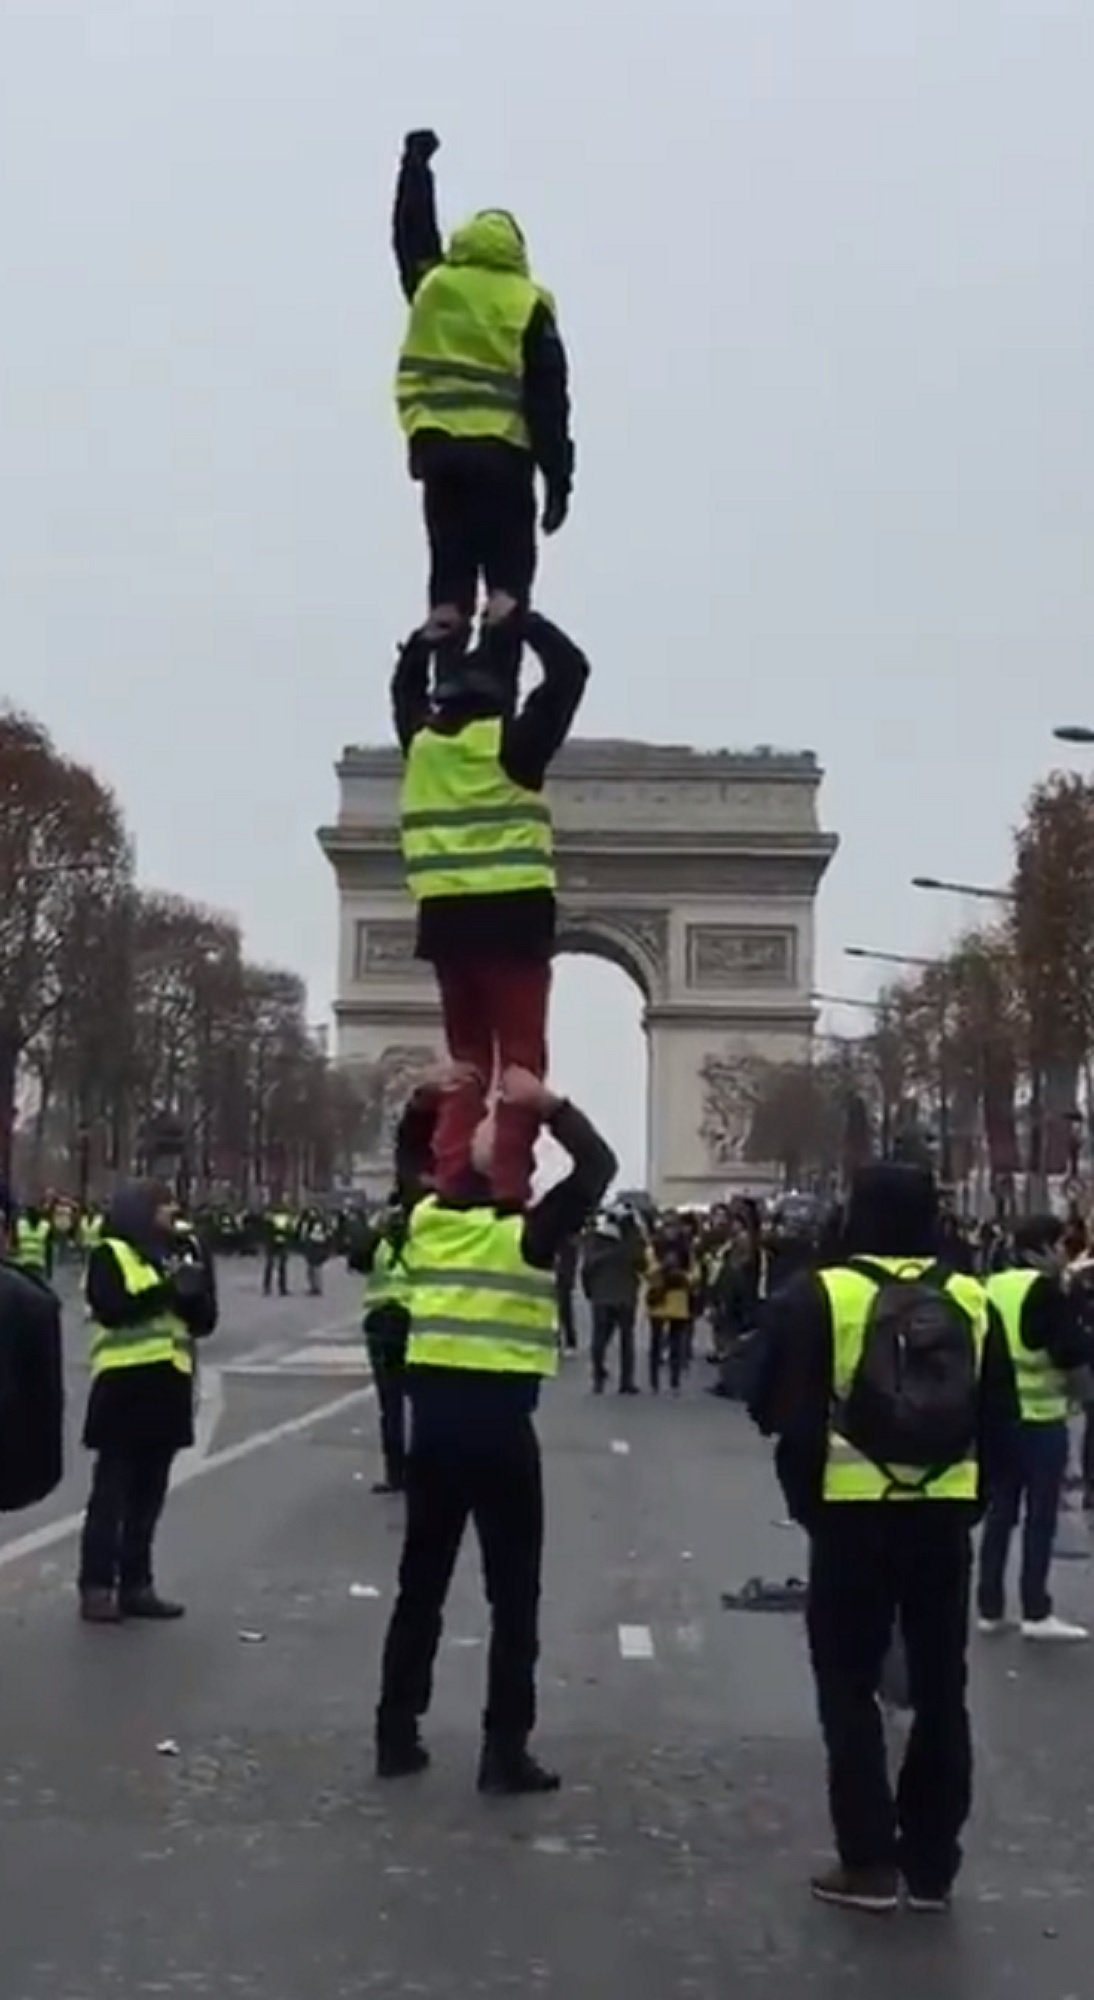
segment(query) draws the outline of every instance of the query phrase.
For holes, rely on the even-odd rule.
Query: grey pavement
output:
[[[738,1414],[691,1387],[680,1401],[589,1397],[583,1361],[569,1361],[543,1412],[549,1519],[539,1748],[564,1771],[565,1790],[549,1801],[480,1802],[473,1791],[485,1624],[473,1551],[468,1551],[454,1586],[429,1730],[434,1770],[404,1785],[378,1787],[370,1773],[370,1715],[400,1539],[400,1503],[373,1497],[375,1415],[366,1385],[335,1374],[304,1383],[293,1373],[238,1378],[239,1393],[270,1397],[262,1423],[214,1442],[169,1503],[161,1547],[162,1580],[191,1606],[181,1627],[90,1630],[75,1622],[68,1543],[0,1563],[0,1991],[6,2000],[101,2000],[114,1995],[261,1995],[263,2000],[524,1994],[569,2000],[708,2000],[750,1991],[895,2000],[1083,2000],[1092,1991],[1094,1815],[1088,1746],[1092,1652],[1025,1652],[1015,1638],[976,1651],[977,1810],[959,1903],[951,1920],[853,1918],[812,1906],[803,1885],[828,1848],[821,1763],[799,1619],[724,1613],[718,1593],[755,1572],[802,1571],[800,1538],[785,1529],[766,1453]],[[1060,1566],[1062,1609],[1094,1613],[1090,1565]],[[291,1357],[306,1324],[296,1318],[272,1336]]]

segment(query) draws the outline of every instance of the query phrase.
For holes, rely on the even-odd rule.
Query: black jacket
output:
[[[524,409],[534,461],[542,473],[549,492],[568,497],[573,483],[574,448],[571,440],[567,354],[554,317],[547,303],[541,303],[532,314],[524,339]],[[393,218],[394,249],[404,295],[411,301],[424,276],[443,258],[444,250],[437,218],[435,182],[431,165],[404,154],[398,175]],[[442,432],[417,433],[410,446],[410,467],[414,478],[428,478],[432,456],[437,453],[451,464],[453,440]],[[517,448],[500,440],[460,440],[464,451],[479,458],[484,453],[513,455]]]
[[[828,1296],[816,1273],[801,1273],[770,1298],[764,1310],[748,1397],[749,1413],[764,1435],[777,1437],[776,1466],[791,1516],[810,1531],[825,1508],[822,1496],[832,1398],[832,1333]],[[1013,1370],[1001,1323],[991,1310],[983,1363],[979,1419],[980,1507],[986,1500],[990,1485],[1012,1465],[1018,1422],[1018,1407]],[[952,1506],[971,1520],[981,1509],[961,1502],[935,1501],[932,1508]],[[840,1503],[841,1510],[856,1503]]]
[[[63,1471],[63,1422],[64,1402],[60,1303],[46,1283],[0,1261],[0,1512],[17,1511],[47,1497],[58,1485]]]
[[[555,938],[556,904],[552,891],[536,890],[500,894],[426,898],[419,907],[417,955],[434,963],[486,957],[525,960],[550,958]],[[518,613],[520,636],[540,659],[543,680],[528,693],[517,712],[503,720],[500,761],[507,777],[533,792],[543,790],[550,764],[570,732],[590,670],[585,656],[566,634],[538,612]],[[452,733],[491,712],[485,706],[446,718],[433,711],[429,691],[431,648],[419,634],[405,645],[397,662],[391,689],[395,729],[404,758],[417,732],[426,725]]]
[[[527,1418],[537,1407],[541,1379],[533,1375],[507,1375],[488,1371],[410,1367],[406,1375],[413,1400],[416,1443],[433,1441],[458,1444],[462,1449],[475,1440]],[[572,1158],[572,1171],[526,1211],[522,1239],[523,1256],[536,1270],[553,1271],[563,1246],[582,1229],[603,1198],[619,1167],[614,1153],[582,1112],[564,1101],[550,1120],[549,1130]]]
[[[82,1441],[89,1450],[128,1453],[142,1448],[164,1453],[185,1449],[193,1443],[193,1380],[167,1361],[104,1372],[92,1381]],[[195,1339],[214,1332],[217,1320],[216,1288],[211,1264],[185,1267],[185,1275],[163,1266],[162,1283],[134,1297],[128,1293],[113,1249],[104,1241],[92,1252],[87,1268],[87,1299],[92,1318],[107,1328],[134,1328],[168,1310],[177,1313]]]

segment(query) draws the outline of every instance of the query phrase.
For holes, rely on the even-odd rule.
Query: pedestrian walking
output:
[[[599,1217],[585,1239],[581,1270],[582,1286],[592,1310],[591,1369],[594,1393],[602,1394],[608,1382],[608,1359],[613,1342],[618,1338],[619,1354],[618,1393],[629,1395],[637,1393],[635,1340],[637,1314],[646,1259],[646,1239],[631,1212],[618,1205]]]
[[[285,1297],[289,1293],[288,1270],[294,1231],[293,1215],[284,1205],[277,1205],[267,1211],[263,1219],[264,1252],[263,1295],[270,1296],[276,1279],[278,1296]]]
[[[966,1688],[972,1528],[984,1493],[1013,1448],[1018,1404],[1005,1340],[978,1281],[937,1263],[938,1205],[933,1175],[917,1165],[885,1164],[860,1170],[853,1181],[840,1264],[797,1276],[769,1301],[750,1410],[762,1431],[777,1438],[776,1462],[789,1511],[810,1535],[808,1634],[829,1775],[829,1799],[839,1863],[813,1879],[813,1894],[821,1901],[881,1914],[896,1909],[902,1880],[909,1907],[923,1913],[946,1910],[961,1860],[960,1837],[971,1803],[972,1755]],[[878,1696],[897,1628],[906,1651],[912,1720],[895,1799],[888,1772]]]
[[[541,1383],[558,1369],[554,1266],[561,1247],[594,1209],[617,1170],[614,1155],[583,1115],[528,1072],[508,1070],[502,1082],[503,1097],[541,1119],[574,1161],[569,1175],[526,1211],[508,1211],[493,1201],[487,1176],[494,1135],[485,1127],[475,1138],[479,1186],[461,1201],[430,1194],[412,1212],[404,1253],[412,1303],[406,1379],[414,1418],[407,1467],[407,1513],[397,1598],[385,1643],[376,1729],[377,1774],[390,1779],[423,1770],[429,1761],[418,1727],[428,1709],[445,1600],[469,1515],[479,1538],[491,1623],[479,1788],[486,1793],[536,1793],[554,1790],[560,1781],[532,1755],[543,1523],[540,1453],[534,1422]]]
[[[118,1623],[123,1617],[169,1621],[182,1615],[184,1607],[160,1596],[153,1575],[153,1540],[167,1493],[173,1457],[194,1442],[193,1396],[194,1342],[214,1331],[217,1315],[215,1280],[207,1257],[179,1256],[173,1231],[174,1203],[168,1188],[147,1182],[122,1191],[110,1206],[102,1241],[90,1252],[86,1296],[91,1319],[91,1385],[82,1441],[96,1456],[81,1542],[79,1580],[81,1616],[90,1623]]]
[[[1088,1405],[1094,1395],[1094,1342],[1062,1280],[1064,1225],[1055,1216],[1048,1215],[1020,1220],[1014,1230],[1014,1265],[987,1278],[986,1293],[1000,1319],[1014,1368],[1021,1419],[1014,1462],[1001,1470],[992,1487],[980,1545],[978,1605],[980,1631],[988,1636],[1006,1630],[1006,1569],[1013,1534],[1022,1520],[1020,1595],[1022,1637],[1032,1641],[1075,1642],[1088,1638],[1088,1628],[1062,1618],[1055,1612],[1049,1578],[1070,1447],[1068,1417],[1071,1391],[1081,1389]]]
[[[536,468],[545,482],[543,533],[554,534],[567,518],[573,479],[567,360],[551,295],[531,276],[523,231],[503,208],[480,211],[454,233],[445,247],[439,230],[432,161],[440,145],[435,133],[417,130],[405,140],[396,194],[393,233],[401,283],[410,308],[396,385],[399,419],[408,442],[411,477],[421,484],[430,555],[429,601],[435,625],[457,630],[458,648],[477,609],[480,580],[488,594],[500,592],[527,606],[536,568]]]

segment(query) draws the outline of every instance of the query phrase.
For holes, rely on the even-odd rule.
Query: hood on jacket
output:
[[[529,262],[526,242],[519,225],[508,211],[497,209],[482,210],[453,231],[446,252],[446,261],[453,266],[471,265],[529,276]]]
[[[148,1181],[132,1184],[118,1191],[110,1203],[106,1218],[105,1235],[116,1237],[127,1243],[142,1256],[152,1261],[162,1257],[170,1247],[171,1237],[156,1221],[157,1210],[173,1198],[170,1189],[163,1183]]]
[[[844,1256],[934,1257],[938,1247],[938,1196],[933,1172],[928,1168],[902,1163],[885,1162],[860,1169],[855,1175],[851,1186],[843,1243]]]

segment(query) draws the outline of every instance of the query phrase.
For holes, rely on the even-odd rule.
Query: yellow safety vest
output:
[[[43,1219],[35,1225],[23,1218],[18,1218],[15,1225],[14,1244],[14,1262],[26,1270],[43,1272],[47,1269],[50,1231],[49,1223]]]
[[[879,1286],[868,1274],[850,1265],[823,1270],[818,1274],[829,1300],[832,1344],[833,1416],[830,1420],[823,1493],[826,1502],[900,1500],[976,1500],[978,1492],[978,1464],[975,1447],[964,1460],[948,1468],[922,1487],[923,1468],[891,1467],[884,1471],[857,1450],[837,1429],[833,1415],[850,1392],[863,1351],[867,1321]],[[982,1365],[988,1321],[987,1297],[977,1280],[955,1272],[947,1279],[945,1289],[969,1319],[975,1344],[978,1371]],[[897,1279],[916,1279],[936,1260],[871,1257],[870,1262],[885,1268]]]
[[[552,1377],[558,1368],[557,1312],[554,1274],[531,1267],[522,1253],[523,1216],[498,1214],[492,1207],[448,1208],[431,1195],[417,1205],[410,1222],[404,1256],[410,1287],[411,1328],[406,1357],[408,1365]]]
[[[991,1275],[985,1284],[989,1301],[999,1314],[1012,1358],[1022,1421],[1028,1423],[1065,1422],[1068,1412],[1068,1399],[1064,1377],[1045,1352],[1029,1350],[1022,1338],[1022,1319],[1026,1298],[1041,1274],[1033,1269],[1016,1268]]]
[[[292,1228],[292,1216],[286,1212],[281,1211],[271,1214],[269,1219],[273,1238],[276,1244],[287,1241],[291,1234]]]
[[[418,899],[555,890],[551,811],[542,796],[511,781],[501,763],[502,719],[483,717],[448,735],[426,726],[414,735],[406,762],[401,797],[402,848],[410,891]]]
[[[364,1303],[366,1314],[388,1305],[409,1306],[410,1284],[402,1250],[397,1252],[394,1245],[386,1237],[381,1239],[375,1250],[372,1267],[366,1279]]]
[[[499,440],[528,452],[531,442],[524,410],[524,340],[536,307],[550,299],[524,270],[493,267],[485,262],[444,260],[425,276],[414,295],[399,363],[396,396],[400,425],[409,438],[422,431],[438,431],[457,438]]]
[[[108,1371],[169,1362],[188,1377],[193,1373],[193,1351],[191,1337],[182,1318],[176,1313],[166,1311],[133,1326],[110,1328],[93,1321],[91,1329],[91,1372],[93,1378]],[[104,1246],[111,1250],[120,1269],[127,1294],[133,1298],[164,1283],[161,1273],[122,1239],[104,1237]]]

